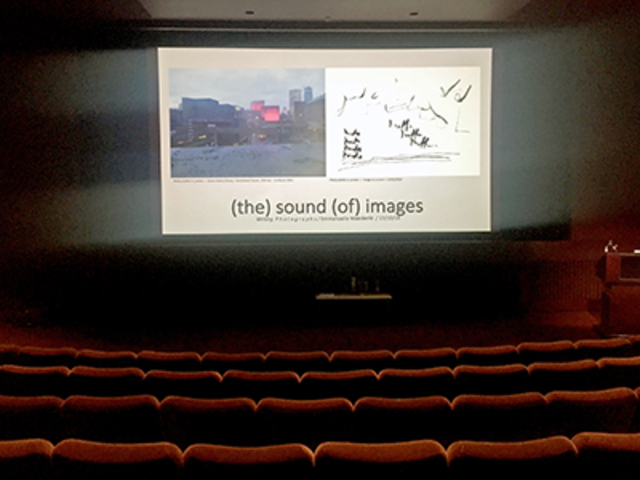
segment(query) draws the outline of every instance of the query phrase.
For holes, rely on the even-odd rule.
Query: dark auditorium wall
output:
[[[496,65],[506,75],[494,77],[493,152],[499,174],[513,186],[495,193],[501,219],[513,222],[504,228],[527,228],[513,219],[544,223],[556,206],[534,200],[546,195],[559,199],[558,210],[570,207],[571,237],[562,241],[423,242],[334,241],[258,242],[165,241],[159,235],[159,186],[154,144],[154,88],[149,79],[155,67],[149,39],[132,38],[130,49],[120,39],[87,46],[64,40],[17,40],[2,47],[0,177],[0,284],[3,309],[34,307],[63,315],[122,315],[122,304],[134,316],[211,307],[213,313],[229,302],[238,316],[253,315],[263,322],[272,308],[282,315],[304,319],[316,293],[347,290],[353,275],[394,295],[399,314],[420,315],[456,313],[513,314],[532,308],[584,308],[600,294],[593,267],[608,239],[613,237],[625,251],[640,246],[640,173],[639,150],[640,46],[638,16],[623,14],[578,26],[465,33],[445,32],[402,35],[354,35],[354,43],[391,41],[396,46],[493,46]],[[257,40],[249,35],[238,40],[248,45]]]

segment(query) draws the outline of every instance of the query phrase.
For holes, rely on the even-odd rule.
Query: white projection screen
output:
[[[158,49],[162,218],[162,233],[167,235],[491,232],[491,84],[492,50],[487,48],[451,49],[360,49],[162,48]]]

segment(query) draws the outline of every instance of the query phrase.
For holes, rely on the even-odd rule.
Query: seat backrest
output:
[[[300,379],[300,398],[305,399],[315,399],[339,397],[343,397],[348,399],[353,402],[362,397],[367,396],[377,396],[379,387],[378,378],[376,374],[372,369],[366,370],[357,370],[338,372],[307,372]]]
[[[571,391],[556,391],[548,393],[545,397],[548,404],[548,417],[550,434],[572,436],[582,432],[630,433],[638,401],[635,391],[625,387],[604,390],[575,392]]]
[[[102,442],[129,443],[140,443],[161,441],[163,439],[160,420],[160,404],[156,398],[148,395],[138,395],[137,396],[111,397],[71,396],[64,401],[61,408],[62,426],[66,438],[74,438]]]
[[[366,442],[384,443],[425,439],[432,439],[445,444],[449,439],[452,423],[452,407],[450,401],[442,396],[421,397],[396,399],[376,397],[363,397],[354,404],[354,440],[360,442]]]
[[[462,395],[455,398],[452,403],[453,421],[451,427],[455,440],[500,441],[520,441],[541,438],[548,435],[547,424],[547,402],[542,394],[535,392],[529,392],[520,394],[504,395]]]
[[[265,398],[258,403],[257,408],[258,429],[263,436],[262,441],[263,445],[274,444],[299,443],[314,449],[321,443],[325,441],[343,441],[352,439],[353,406],[346,398],[332,398],[313,400],[294,400],[274,398]]]
[[[54,448],[53,444],[46,440],[38,438],[32,439],[22,439],[7,441],[0,441],[0,477],[4,480],[49,480],[52,476],[51,460]]]
[[[195,398],[218,398],[222,396],[222,376],[217,372],[212,371],[190,372],[177,372],[161,370],[151,370],[145,374],[143,382],[143,389],[144,393],[152,395],[161,400],[168,396],[179,396]]]
[[[418,441],[371,444],[367,443],[329,442],[321,444],[316,450],[315,454],[316,470],[320,478],[404,478],[408,479],[429,478],[446,478],[447,467],[446,452],[442,445],[432,440],[416,440]]]
[[[378,376],[378,382],[377,395],[382,397],[395,398],[404,398],[434,396],[444,396],[448,398],[455,396],[454,381],[453,371],[448,367],[432,367],[434,368],[416,369],[386,369],[381,371]]]
[[[0,440],[15,440],[29,438],[38,438],[47,440],[54,443],[62,438],[61,411],[63,401],[60,397],[48,396],[20,397],[0,396]]]
[[[451,479],[488,478],[503,480],[518,478],[564,478],[568,472],[575,471],[577,460],[577,450],[569,438],[561,436],[556,436],[520,442],[503,442],[461,441],[455,442],[447,448],[447,457],[449,464],[449,473]]]
[[[164,439],[177,445],[183,450],[191,445],[198,443],[205,443],[232,446],[256,446],[256,403],[248,398],[218,399],[203,399],[169,396],[160,403],[160,412]]]
[[[182,453],[178,447],[170,443],[162,442],[129,444],[96,442],[78,439],[66,439],[55,446],[52,455],[52,468],[56,479],[77,480],[150,479],[158,479],[177,480],[181,475],[183,458]]]
[[[275,478],[289,480],[294,480],[312,477],[314,465],[314,454],[308,447],[298,444],[275,445],[256,447],[233,447],[220,445],[198,444],[187,448],[184,452],[184,480],[197,480],[207,478]]]

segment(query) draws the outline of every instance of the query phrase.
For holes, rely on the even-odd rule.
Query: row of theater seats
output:
[[[365,396],[403,398],[439,395],[449,398],[464,394],[502,395],[533,391],[544,393],[556,390],[596,390],[618,387],[640,388],[640,356],[634,357],[609,357],[567,362],[536,362],[527,366],[520,364],[489,366],[462,365],[454,368],[436,367],[421,369],[385,369],[377,373],[372,369],[335,372],[307,372],[301,375],[291,371],[261,372],[230,370],[222,374],[212,371],[183,372],[159,370],[145,372],[138,368],[56,367],[30,367],[7,365],[0,367],[0,395],[21,396],[51,395],[65,398],[72,395],[113,396],[148,394],[160,399],[172,395],[200,398],[224,398],[247,397],[257,401],[267,397],[298,399],[312,399],[334,397],[345,397],[352,401]]]
[[[54,442],[69,438],[115,443],[137,443],[167,441],[184,448],[197,443],[208,443],[235,446],[253,446],[298,443],[314,448],[320,443],[330,441],[353,441],[369,443],[405,441],[428,438],[446,445],[459,440],[500,441],[528,440],[555,435],[571,436],[586,431],[617,433],[640,433],[639,390],[620,388],[589,392],[556,391],[545,395],[535,392],[499,396],[465,395],[457,397],[452,401],[438,396],[407,399],[388,399],[377,397],[364,397],[353,404],[343,397],[318,400],[294,400],[267,398],[257,403],[247,398],[208,400],[179,397],[167,397],[161,402],[151,396],[109,397],[72,396],[65,400],[55,397],[0,397],[0,440],[14,440],[24,438],[41,438]]]
[[[556,436],[531,441],[498,443],[490,442],[460,441],[445,448],[437,442],[430,440],[384,444],[368,444],[337,442],[322,443],[314,451],[298,443],[263,447],[230,447],[206,444],[194,445],[183,451],[171,443],[112,444],[70,439],[54,444],[41,439],[30,439],[0,443],[0,477],[6,480],[43,480],[54,479],[77,480],[147,479],[158,478],[170,480],[270,478],[287,479],[335,479],[347,474],[369,479],[408,478],[427,478],[435,480],[482,478],[504,479],[521,478],[607,478],[611,480],[636,478],[640,467],[640,436],[636,434],[605,434],[585,432],[572,437]]]
[[[607,339],[586,339],[577,341],[525,342],[515,345],[503,345],[488,347],[474,347],[419,349],[406,350],[336,351],[330,354],[324,351],[293,352],[271,351],[265,354],[257,352],[244,353],[192,352],[161,352],[146,350],[137,353],[132,351],[107,351],[70,348],[49,348],[29,346],[0,345],[0,364],[11,364],[27,366],[65,366],[69,368],[76,366],[111,367],[115,368],[130,367],[140,368],[144,371],[154,370],[197,371],[201,370],[224,372],[228,370],[263,371],[293,371],[299,374],[309,371],[337,371],[363,369],[378,371],[389,368],[420,369],[441,366],[452,368],[459,365],[502,365],[515,363],[528,364],[536,362],[559,362],[608,357],[640,356],[640,337]]]

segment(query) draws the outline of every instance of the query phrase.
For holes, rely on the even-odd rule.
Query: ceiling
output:
[[[434,25],[445,24],[471,25],[476,24],[535,25],[562,24],[589,21],[616,12],[625,5],[635,4],[636,0],[274,0],[32,0],[23,1],[0,1],[0,16],[5,25],[17,20],[23,23],[45,23],[52,24],[57,22],[83,24],[98,22],[141,22],[147,24],[213,24],[221,22],[259,24],[267,22],[322,24],[329,26],[340,24],[399,24],[403,25],[426,24]]]
[[[328,0],[218,0],[214,1],[198,0],[138,0],[153,18],[159,19],[202,20],[212,19],[236,21],[241,20],[334,22],[404,22],[408,21],[453,22],[468,22],[503,21],[523,7],[530,0]]]

